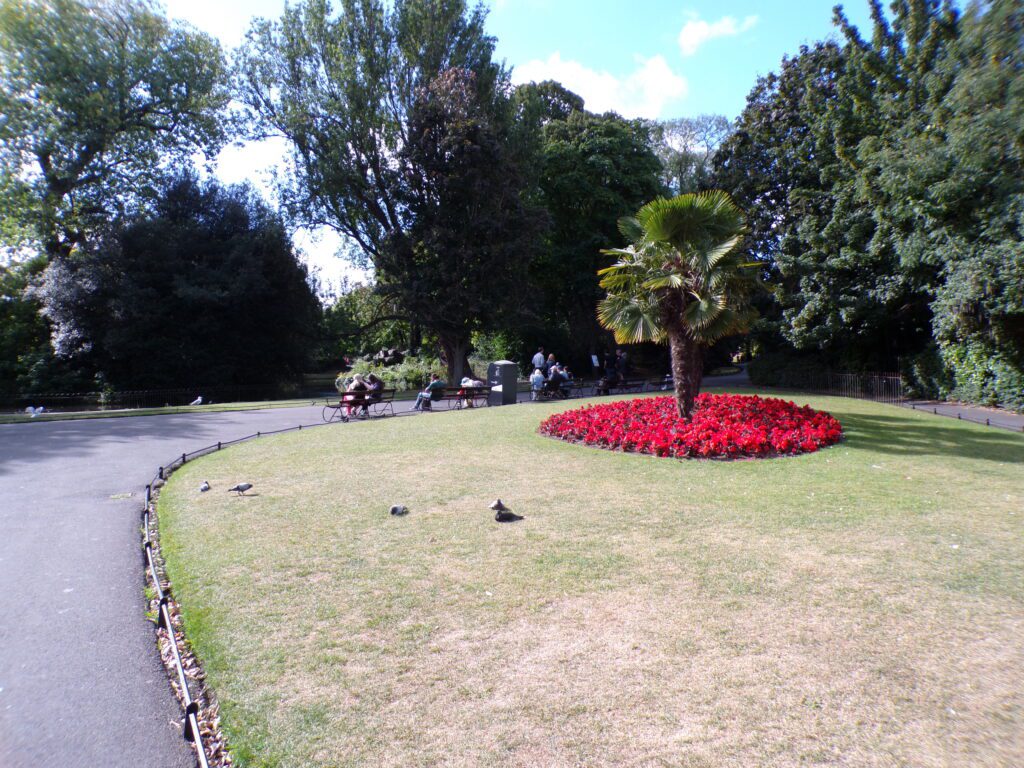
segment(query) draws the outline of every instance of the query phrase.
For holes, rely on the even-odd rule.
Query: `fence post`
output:
[[[158,476],[160,480],[164,480],[164,467],[162,466],[158,468]]]
[[[217,445],[217,449],[218,451],[221,450],[222,445],[220,441],[218,441]]]
[[[183,465],[186,463],[187,459],[187,454],[183,453],[181,458],[182,464]]]

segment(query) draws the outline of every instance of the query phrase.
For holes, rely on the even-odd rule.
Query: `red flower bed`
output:
[[[591,446],[660,456],[718,458],[759,457],[807,453],[838,442],[842,434],[841,424],[830,414],[779,399],[754,396],[701,394],[697,397],[691,422],[679,419],[675,398],[666,396],[619,401],[571,410],[553,415],[540,424],[540,433]]]

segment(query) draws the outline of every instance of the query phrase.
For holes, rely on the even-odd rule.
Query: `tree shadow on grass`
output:
[[[846,412],[832,407],[830,411],[843,425],[846,446],[855,450],[865,450],[898,456],[920,456],[927,455],[988,460],[1003,463],[1024,463],[1024,436],[1000,429],[980,426],[933,416],[903,416],[894,408],[894,414],[869,414]]]

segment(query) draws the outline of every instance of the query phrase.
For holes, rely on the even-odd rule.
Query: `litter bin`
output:
[[[492,389],[489,398],[489,405],[500,405],[515,404],[517,400],[518,365],[513,362],[502,360],[490,363],[487,370],[488,382]]]

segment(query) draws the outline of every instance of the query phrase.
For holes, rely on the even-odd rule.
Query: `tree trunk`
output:
[[[445,363],[448,371],[448,386],[458,386],[469,367],[468,360],[469,340],[441,334],[439,338]]]
[[[695,398],[700,392],[703,370],[703,349],[683,327],[675,326],[668,329],[672,374],[680,418],[687,420],[691,418]]]
[[[419,355],[422,344],[422,333],[420,324],[414,320],[410,322],[410,326],[408,344],[408,350],[414,355]]]

